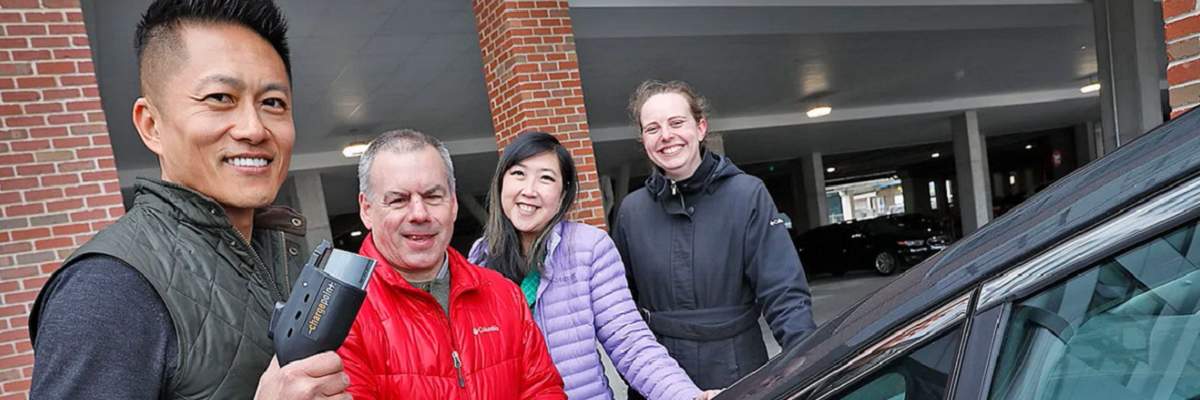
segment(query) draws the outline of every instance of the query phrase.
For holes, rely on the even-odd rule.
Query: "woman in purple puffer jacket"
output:
[[[554,136],[533,131],[519,136],[504,151],[492,182],[488,200],[489,216],[484,236],[475,243],[468,257],[472,262],[498,271],[520,286],[543,334],[555,365],[564,379],[569,399],[613,399],[596,346],[598,342],[631,386],[649,399],[707,399],[717,392],[702,392],[657,341],[637,311],[628,288],[623,265],[614,244],[604,231],[588,225],[565,221],[564,216],[574,200],[578,185],[575,166],[570,154]]]

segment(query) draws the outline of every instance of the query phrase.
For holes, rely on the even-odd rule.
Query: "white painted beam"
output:
[[[1083,94],[1076,89],[1058,89],[1050,90],[955,98],[932,101],[852,108],[834,108],[832,115],[819,118],[809,118],[804,110],[774,114],[721,118],[710,120],[710,129],[720,132],[725,132],[776,127],[850,121],[889,117],[944,113],[971,110],[1046,103],[1093,97],[1098,97],[1096,93]],[[593,141],[606,141],[630,139],[636,135],[636,129],[631,126],[617,126],[590,129]]]
[[[852,108],[835,108],[832,115],[815,119],[809,118],[803,110],[783,113],[722,118],[710,120],[711,129],[718,132],[727,132],[766,128],[861,120],[877,118],[945,113],[1033,104],[1038,104],[1093,97],[1097,97],[1098,93],[1083,94],[1072,88],[956,98],[932,101]],[[349,166],[357,165],[358,158],[346,158],[338,151],[299,154],[293,155],[290,172]],[[444,144],[452,155],[464,155],[498,151],[492,135],[488,132],[484,137],[466,140],[448,141]],[[593,142],[628,140],[636,137],[638,131],[631,125],[612,126],[591,128],[590,132]],[[123,187],[131,187],[136,177],[141,176],[158,178],[160,174],[158,167],[119,170],[119,178]]]
[[[1089,0],[570,0],[569,4],[572,9],[597,8],[647,8],[670,7],[919,7],[942,6],[1020,6],[1070,4],[1087,4]]]
[[[981,6],[977,7],[881,7],[870,8],[840,7],[813,8],[797,7],[705,7],[683,8],[660,7],[654,8],[584,8],[571,10],[576,40],[628,38],[733,36],[746,35],[789,35],[855,33],[916,32],[1085,26],[1092,23],[1089,6],[1077,4],[1057,4],[1038,7]]]

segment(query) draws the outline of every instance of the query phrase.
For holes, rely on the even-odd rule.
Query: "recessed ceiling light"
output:
[[[345,157],[351,158],[361,156],[365,152],[369,145],[369,142],[357,142],[346,145],[342,152]]]
[[[1090,93],[1098,91],[1102,88],[1100,83],[1089,83],[1079,89],[1081,93]]]
[[[354,231],[350,232],[350,234],[351,237],[357,237],[362,235],[362,232],[360,231]]]
[[[834,167],[830,167],[826,169],[827,174],[828,173],[832,173],[836,171],[836,168]]]
[[[938,158],[940,157],[940,153],[939,153],[936,152],[931,155],[931,158]]]
[[[1025,150],[1026,149],[1028,150],[1033,148],[1034,146],[1031,144],[1029,144],[1025,146]]]
[[[832,108],[828,106],[819,106],[811,109],[806,112],[807,116],[811,118],[817,118],[825,116],[830,115],[832,111]]]

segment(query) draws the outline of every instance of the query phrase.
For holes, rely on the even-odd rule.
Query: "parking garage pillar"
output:
[[[1095,20],[1096,52],[1099,74],[1103,139],[1103,149],[1106,154],[1127,143],[1163,122],[1163,106],[1159,86],[1161,72],[1159,39],[1156,2],[1139,0],[1093,0],[1093,11]]]
[[[990,185],[985,140],[979,129],[977,112],[969,111],[955,116],[951,120],[956,171],[959,207],[961,215],[964,235],[975,232],[992,218]]]
[[[613,185],[613,207],[618,210],[623,201],[629,193],[629,185],[632,178],[632,174],[633,166],[629,163],[625,163],[620,166]]]
[[[711,134],[706,137],[706,147],[710,150],[723,155],[727,154],[726,152],[724,139],[723,135],[717,134]]]
[[[911,214],[914,213],[923,213],[924,211],[920,206],[920,201],[923,199],[927,205],[928,203],[927,189],[925,196],[921,196],[922,190],[918,180],[908,173],[901,173],[900,175],[902,192],[904,199],[905,213]]]
[[[996,173],[992,173],[990,180],[992,190],[991,193],[996,196],[1005,196],[1008,191],[1008,187],[1007,178],[1004,174],[999,172],[994,172]]]
[[[936,196],[939,212],[945,215],[949,215],[950,195],[946,182],[947,180],[943,177],[938,177],[932,181],[936,190]]]
[[[323,187],[322,179],[319,172],[313,171],[306,171],[293,174],[296,193],[297,206],[307,221],[307,232],[305,238],[310,250],[315,248],[323,240],[332,240],[332,234]]]
[[[572,28],[567,1],[474,0],[473,2],[488,94],[497,145],[501,149],[519,134],[532,131],[543,131],[555,135],[570,151],[576,163],[580,188],[574,208],[569,215],[570,219],[605,228],[605,214],[592,142],[589,133]]]
[[[808,230],[829,224],[828,207],[825,184],[825,170],[821,153],[812,153],[800,156],[805,216],[805,220]]]
[[[1099,158],[1103,153],[1102,140],[1097,130],[1098,126],[1097,122],[1090,121],[1083,124],[1077,125],[1074,132],[1074,139],[1076,150],[1077,168],[1081,168],[1088,163]]]

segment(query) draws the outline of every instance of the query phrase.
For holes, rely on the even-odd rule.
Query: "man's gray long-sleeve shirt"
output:
[[[165,383],[177,366],[178,344],[170,316],[163,301],[149,282],[130,266],[118,259],[101,255],[83,257],[67,266],[60,276],[45,288],[47,299],[40,316],[35,346],[35,373],[29,395],[35,399],[159,399]]]

